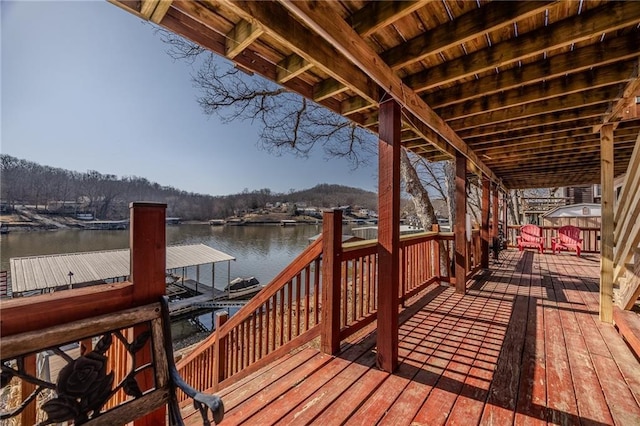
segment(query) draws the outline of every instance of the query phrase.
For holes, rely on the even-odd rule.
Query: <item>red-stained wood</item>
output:
[[[489,179],[483,177],[482,182],[481,218],[481,242],[480,249],[481,253],[480,260],[480,267],[485,269],[489,267],[489,252],[490,238],[491,238],[489,226],[490,210],[490,195],[491,183]]]
[[[455,295],[454,288],[432,286],[416,305],[410,305],[400,314],[398,370],[392,375],[373,368],[375,332],[354,345],[345,344],[347,349],[308,374],[298,368],[317,353],[315,349],[305,349],[304,360],[290,361],[301,354],[283,353],[273,360],[278,365],[264,364],[263,369],[220,391],[230,416],[223,424],[417,424],[514,424],[521,425],[560,422],[567,424],[635,424],[640,386],[638,363],[612,326],[598,321],[597,263],[592,256],[581,259],[507,250],[496,267],[473,280],[465,296]],[[568,388],[548,389],[554,375],[560,377],[556,364],[565,365],[574,407],[561,407],[558,396]],[[608,355],[591,352],[591,348],[602,351],[601,345],[589,345],[588,339],[599,339]],[[190,416],[188,424],[198,424],[197,417]]]
[[[226,396],[225,402],[225,424],[238,424],[239,420],[253,415],[272,402],[275,397],[285,392],[293,387],[303,378],[317,370],[331,360],[330,356],[323,354],[317,354],[307,361],[293,369],[288,371],[271,383],[260,388],[253,398],[247,399],[241,399],[235,392]]]
[[[640,316],[635,312],[623,310],[617,307],[614,307],[613,314],[613,318],[615,325],[619,332],[624,338],[637,357],[640,359]]]
[[[462,154],[456,153],[455,180],[455,206],[456,216],[453,228],[455,241],[454,245],[455,249],[454,259],[455,263],[455,285],[457,293],[464,294],[466,291],[466,276],[467,272],[466,263],[468,259],[466,235],[466,179],[467,159]]]
[[[629,389],[614,360],[609,358],[598,355],[592,355],[593,364],[613,418],[616,424],[623,425],[636,425],[640,424],[640,407]]]
[[[379,211],[378,234],[378,290],[379,294],[378,317],[377,363],[379,367],[388,372],[393,372],[397,366],[398,360],[398,322],[399,256],[400,188],[400,164],[401,136],[400,105],[394,100],[390,99],[380,104],[379,115],[379,163],[378,206]]]
[[[166,238],[165,231],[166,223],[165,219],[166,205],[151,203],[130,203],[130,249],[131,257],[130,264],[131,270],[130,274],[133,285],[133,302],[140,305],[158,301],[166,292],[165,276],[166,268]],[[147,426],[156,425],[165,421],[166,409],[163,407],[135,421],[135,426]],[[152,370],[146,370],[135,376],[138,384],[143,392],[155,387],[155,383]],[[152,348],[148,344],[138,352],[135,357],[136,367],[152,362]],[[134,326],[134,335],[138,335],[148,330],[147,326]]]
[[[324,212],[323,221],[323,243],[322,248],[323,252],[322,273],[322,304],[321,321],[322,325],[321,338],[321,350],[327,354],[333,354],[338,352],[340,345],[340,302],[341,266],[341,254],[342,216],[341,211]]]
[[[26,406],[20,417],[20,424],[24,426],[30,426],[37,423],[36,419],[37,405],[34,401]],[[37,377],[36,359],[36,355],[32,354],[24,357],[24,372],[32,376]],[[30,396],[36,389],[36,385],[23,380],[20,383],[22,401]]]
[[[490,238],[495,238],[498,236],[499,226],[498,227],[499,221],[499,186],[493,182],[491,186],[492,190],[492,205],[491,207],[492,225]]]
[[[2,313],[0,317],[0,336],[7,336],[44,328],[114,312],[132,307],[133,286],[129,281],[111,284],[75,289],[36,296],[12,299],[2,301]]]

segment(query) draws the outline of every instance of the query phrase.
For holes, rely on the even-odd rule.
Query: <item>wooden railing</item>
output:
[[[600,253],[600,228],[590,227],[578,227],[581,231],[581,238],[583,239],[582,252],[589,253]],[[543,239],[545,249],[551,249],[551,239],[558,236],[557,235],[559,227],[541,226]],[[507,242],[509,247],[517,247],[516,238],[519,234],[520,229],[520,225],[509,225],[507,228]]]
[[[336,246],[323,253],[325,235],[321,236],[246,305],[230,318],[223,315],[217,316],[216,331],[178,364],[179,373],[189,385],[199,389],[219,389],[241,379],[293,349],[309,342],[319,336],[323,327],[331,326],[322,320],[323,301],[328,299],[322,277],[324,255],[340,260],[334,277],[336,289],[328,303],[337,308],[337,335],[341,342],[376,320],[378,301],[378,281],[377,276],[378,248],[376,239],[343,244],[337,240]],[[402,236],[400,243],[401,260],[399,298],[402,302],[438,280],[450,281],[447,269],[441,267],[440,255],[448,255],[452,234],[441,237],[437,232]]]
[[[638,248],[640,244],[640,189],[640,135],[634,149],[623,183],[620,195],[616,206],[614,224],[613,282],[620,284],[618,302],[621,308],[630,310],[640,295],[640,252]]]
[[[238,380],[296,347],[308,342],[318,336],[320,319],[320,260],[322,252],[322,239],[319,238],[308,247],[286,268],[247,304],[228,320],[223,316],[217,316],[216,331],[190,354],[177,364],[180,375],[192,386],[198,389],[208,389],[223,386],[231,379]],[[185,395],[179,395],[180,400],[186,399]]]

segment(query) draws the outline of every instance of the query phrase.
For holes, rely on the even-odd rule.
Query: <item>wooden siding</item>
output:
[[[223,424],[387,424],[392,425],[413,424],[564,424],[625,425],[640,424],[640,366],[613,326],[598,321],[598,257],[588,254],[582,258],[509,250],[502,252],[498,262],[491,261],[492,269],[470,281],[466,297],[456,293],[453,287],[431,286],[419,296],[418,303],[400,314],[399,369],[392,375],[375,368],[375,332],[343,345],[341,353],[333,357],[310,348],[287,354],[258,372],[220,391],[227,413]],[[189,424],[198,424],[198,419],[185,410]]]

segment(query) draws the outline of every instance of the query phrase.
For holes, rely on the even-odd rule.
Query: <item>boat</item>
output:
[[[264,286],[260,284],[258,280],[254,277],[238,277],[229,282],[229,283],[224,290],[227,295],[228,299],[245,298],[253,295],[261,290]]]

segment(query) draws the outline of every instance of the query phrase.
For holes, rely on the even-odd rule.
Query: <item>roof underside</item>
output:
[[[72,284],[91,283],[129,276],[130,266],[130,249],[114,250],[27,257],[10,258],[10,263],[12,282],[12,289],[14,293],[21,293],[29,291],[50,289],[69,285],[70,280],[69,273],[72,272],[71,280]],[[202,244],[191,245],[169,246],[166,251],[166,270],[192,266],[235,260],[232,256]]]
[[[470,160],[470,170],[485,174],[511,188],[567,186],[600,182],[600,129],[603,123],[614,123],[615,175],[624,173],[640,129],[635,103],[639,85],[640,2],[571,1],[567,2],[541,1],[495,2],[482,1],[338,1],[326,2],[217,0],[189,2],[141,1],[111,1],[234,61],[241,68],[264,76],[313,100],[367,128],[377,132],[379,101],[387,94],[402,104],[403,118],[402,145],[432,161],[450,158],[458,150]]]

